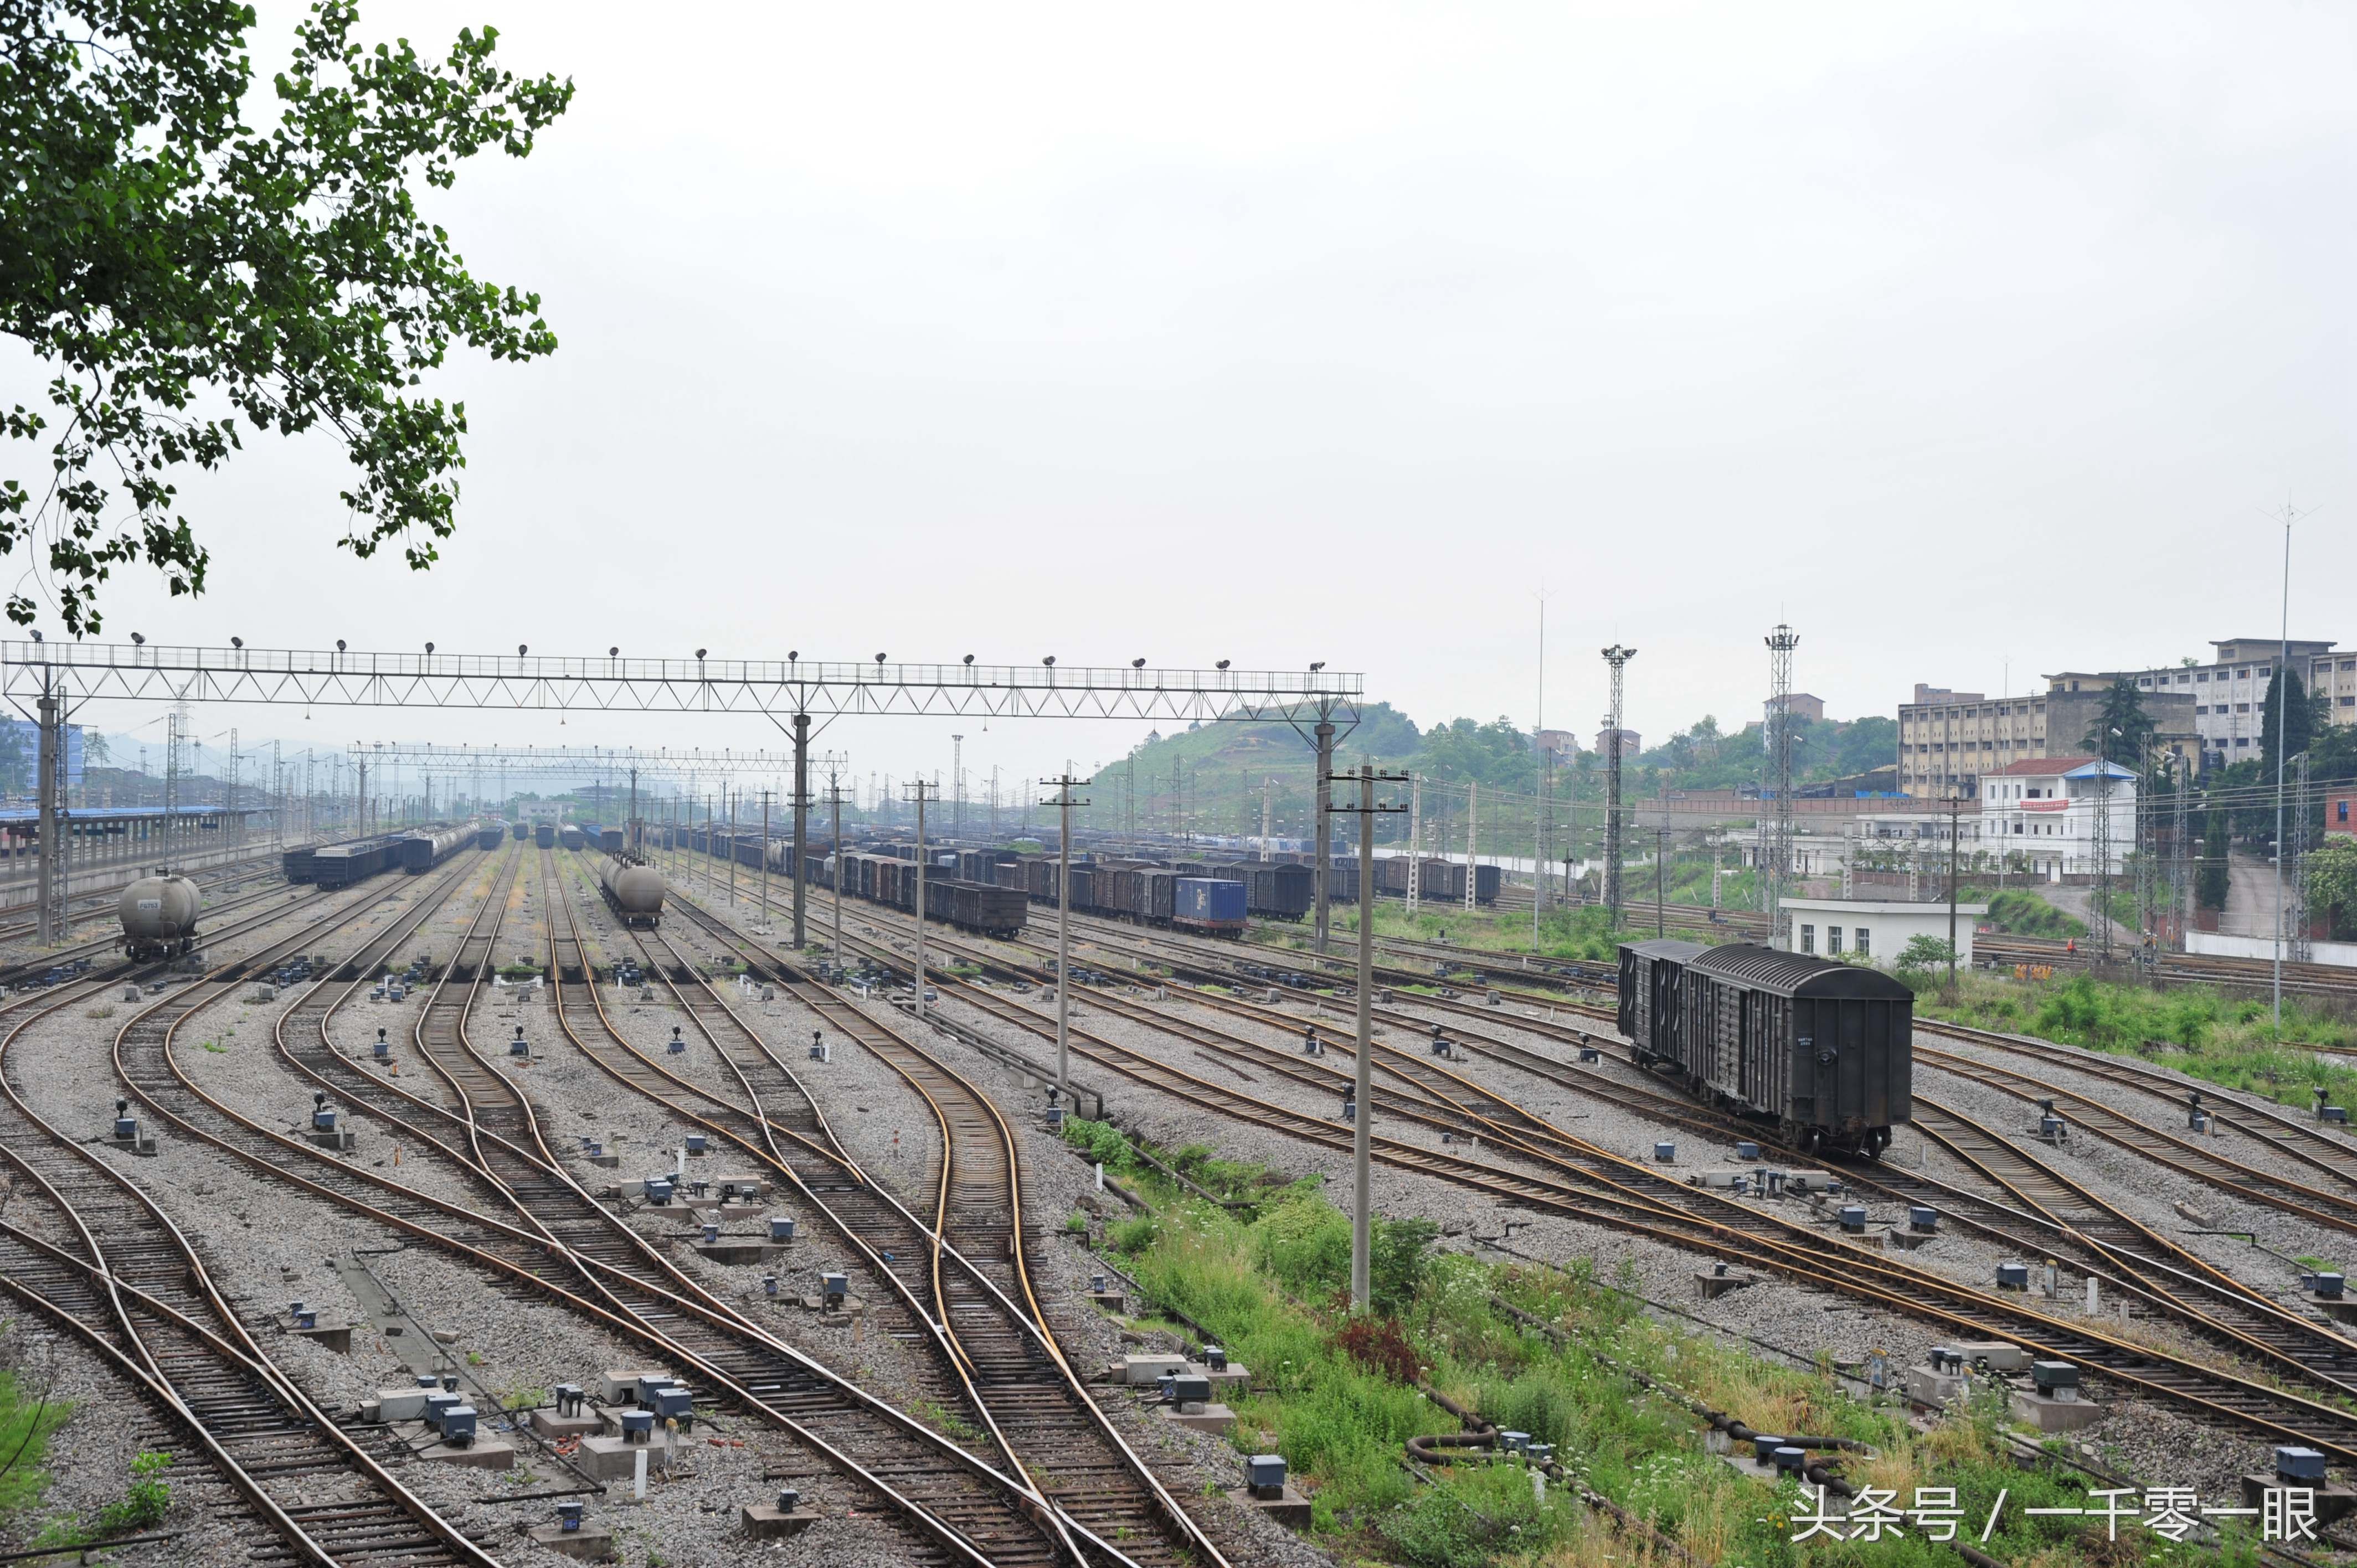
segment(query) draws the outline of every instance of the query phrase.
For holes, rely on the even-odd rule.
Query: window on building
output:
[[[2191,678],[2190,672],[2180,671],[2177,676],[2177,682],[2180,684],[2188,683]]]
[[[2351,671],[2357,671],[2357,660],[2344,660],[2340,664],[2339,669],[2344,672]]]
[[[2152,680],[2148,677],[2139,678],[2138,683],[2140,688],[2149,689],[2152,685]]]
[[[2013,832],[2018,835],[2023,833],[2023,824],[2018,821],[2013,825]]]
[[[2207,671],[2201,671],[2196,674],[2195,679],[2201,682],[2206,682],[2210,681],[2212,675]]]
[[[1827,931],[1827,955],[1837,956],[1843,951],[1843,927],[1828,927]]]
[[[2255,675],[2262,680],[2271,676],[2271,667],[2267,666],[2256,667]]]
[[[2239,736],[2234,738],[2234,745],[2238,747],[2248,747],[2251,743],[2250,738],[2246,736]]]
[[[2235,712],[2240,713],[2250,713],[2252,704],[2246,703],[2235,704]]]
[[[2336,815],[2336,820],[2342,822],[2350,822],[2350,811],[2351,804],[2350,800],[2343,799],[2336,802],[2337,811]]]
[[[2343,695],[2339,698],[2339,704],[2344,707],[2357,707],[2357,696],[2348,695]]]
[[[1805,954],[1814,954],[1815,928],[1813,924],[1804,924],[1800,925],[1800,940],[1801,950]]]
[[[2251,671],[2248,666],[2235,671],[2235,678],[2239,680],[2250,678]]]
[[[1870,956],[1870,932],[1868,928],[1856,928],[1854,934],[1854,950],[1859,956]]]

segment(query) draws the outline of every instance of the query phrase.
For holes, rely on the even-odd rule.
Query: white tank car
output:
[[[665,891],[664,878],[654,867],[609,855],[600,863],[599,879],[608,903],[626,926],[651,929],[658,927]]]
[[[196,884],[188,877],[169,875],[142,878],[124,887],[118,900],[118,916],[127,955],[135,960],[178,957],[193,949],[203,900]]]

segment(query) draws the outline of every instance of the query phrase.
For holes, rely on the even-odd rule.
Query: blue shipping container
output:
[[[1246,890],[1242,883],[1218,878],[1179,878],[1175,881],[1174,920],[1189,926],[1242,929],[1246,918]]]

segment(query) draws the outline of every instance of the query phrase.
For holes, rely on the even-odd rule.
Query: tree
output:
[[[2222,911],[2226,905],[2230,885],[2228,856],[2230,843],[2228,813],[2222,807],[2213,806],[2206,814],[2201,857],[2196,878],[2195,893],[2199,908]]]
[[[1419,769],[1433,777],[1452,781],[1472,781],[1528,791],[1536,786],[1536,765],[1532,738],[1506,716],[1483,725],[1463,716],[1435,726],[1423,736],[1424,760]]]
[[[1917,934],[1910,939],[1894,960],[1894,967],[1903,974],[1921,975],[1938,970],[1943,971],[1951,961],[1954,950],[1946,939],[1928,934]]]
[[[2333,937],[2343,940],[2357,938],[2357,837],[2338,835],[2309,854],[2307,860],[2312,908],[2328,915]]]
[[[2139,767],[2144,748],[2158,728],[2157,723],[2146,712],[2140,693],[2131,678],[2122,675],[2115,680],[2082,743],[2090,755],[2131,768]]]
[[[503,360],[530,360],[555,349],[536,295],[477,281],[413,197],[412,179],[448,189],[461,162],[489,145],[521,158],[571,102],[571,82],[522,80],[492,64],[496,29],[463,30],[440,62],[423,59],[405,40],[368,48],[353,40],[354,0],[317,0],[273,86],[276,104],[247,123],[253,10],[239,0],[0,0],[7,33],[0,55],[0,307],[5,328],[53,369],[47,413],[19,403],[0,416],[10,439],[44,445],[31,482],[0,478],[0,553],[32,550],[35,578],[75,636],[101,629],[98,591],[115,567],[145,561],[177,595],[202,592],[210,556],[178,508],[177,471],[218,468],[241,445],[241,424],[289,436],[325,427],[355,466],[341,546],[364,558],[398,541],[413,570],[428,569],[454,526],[466,409],[417,390],[457,340]],[[21,588],[6,603],[10,619],[30,625],[41,605]]]
[[[2279,756],[2287,759],[2309,750],[2317,725],[2315,708],[2297,671],[2280,667],[2270,682],[2263,709],[2260,759],[2264,782],[2271,788],[2276,779]],[[2289,712],[2287,727],[2279,714],[2287,699]],[[2288,744],[2282,744],[2287,735]]]

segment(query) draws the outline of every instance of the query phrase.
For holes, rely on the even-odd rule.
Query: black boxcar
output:
[[[523,842],[530,838],[533,830],[531,823],[524,822],[518,822],[512,825],[512,837],[519,842]]]
[[[625,833],[623,828],[602,828],[598,834],[600,849],[608,854],[619,854],[625,849]]]
[[[1701,944],[1675,939],[1622,944],[1619,950],[1620,972],[1617,1026],[1641,1062],[1688,1066],[1679,1045],[1683,968],[1707,950]]]
[[[558,833],[558,840],[562,847],[570,850],[578,850],[584,848],[587,843],[587,837],[582,828],[574,824],[565,824]]]
[[[283,857],[283,870],[286,881],[291,884],[311,883],[317,880],[316,869],[313,864],[315,850],[312,846],[304,846],[285,851]]]
[[[479,828],[478,834],[479,848],[488,850],[499,847],[506,840],[506,828],[501,824],[495,823]]]
[[[556,831],[553,824],[544,822],[534,827],[534,841],[537,846],[543,848],[555,847],[556,840]]]
[[[1695,1090],[1776,1125],[1781,1137],[1808,1151],[1828,1149],[1874,1156],[1889,1145],[1891,1127],[1907,1121],[1911,1109],[1912,992],[1879,970],[1746,944],[1710,948],[1684,964],[1680,1047]]]
[[[313,880],[323,888],[342,888],[382,873],[394,863],[393,841],[382,837],[320,847],[312,853]]]

